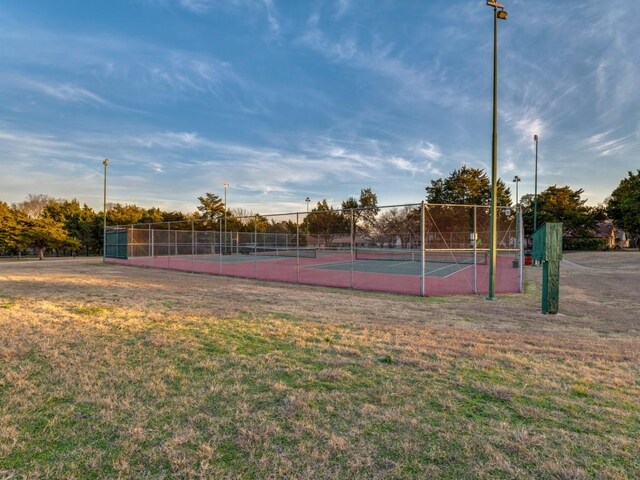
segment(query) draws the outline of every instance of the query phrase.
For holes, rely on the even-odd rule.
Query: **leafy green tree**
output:
[[[286,233],[292,235],[296,235],[298,230],[296,222],[291,220],[285,220],[277,221],[272,218],[267,228],[267,232],[272,233]]]
[[[14,209],[10,208],[5,202],[0,202],[0,252],[7,253],[18,252],[19,255],[21,244],[20,240],[21,236],[21,226],[18,220],[18,212]]]
[[[637,173],[629,172],[627,177],[623,179],[613,192],[607,202],[607,210],[609,215],[618,227],[626,231],[633,240],[640,250],[640,168]]]
[[[339,210],[335,210],[332,206],[329,206],[326,199],[317,203],[316,207],[306,216],[302,224],[302,230],[312,235],[318,235],[323,241],[325,246],[331,246],[336,235],[342,235],[350,233],[350,225],[347,219]]]
[[[165,218],[166,212],[162,211],[160,208],[154,207],[147,209],[141,208],[143,207],[139,207],[141,212],[141,215],[137,223],[145,224],[152,223],[158,223],[171,220]]]
[[[225,211],[225,204],[219,196],[208,192],[203,196],[199,196],[198,199],[200,203],[197,207],[204,220],[214,220],[224,215]]]
[[[70,236],[80,241],[85,251],[85,254],[88,256],[90,252],[99,252],[102,246],[102,238],[100,234],[97,235],[94,227],[96,220],[100,218],[93,209],[84,204],[81,210],[71,217],[66,219],[66,228]]]
[[[602,219],[602,213],[599,209],[590,207],[585,205],[587,199],[582,199],[583,189],[574,190],[567,186],[559,187],[555,185],[549,187],[538,195],[537,210],[537,227],[547,222],[562,222],[564,234],[577,237],[592,236],[597,222]],[[533,230],[534,196],[529,194],[521,198],[525,234],[532,234]]]
[[[26,218],[22,220],[23,225],[22,236],[24,243],[37,248],[39,260],[42,260],[46,249],[60,248],[75,249],[80,248],[80,242],[68,236],[63,224],[50,218],[45,217],[36,219],[30,218]]]
[[[483,169],[472,168],[464,165],[459,169],[453,171],[447,178],[443,179],[431,180],[431,186],[426,186],[427,203],[446,204],[491,205],[491,183],[490,179]],[[511,194],[509,188],[498,178],[497,187],[497,206],[511,206]]]
[[[269,223],[268,219],[264,216],[259,214],[255,214],[254,216],[249,218],[249,219],[246,223],[246,231],[256,231],[260,233],[268,232],[267,231],[269,227]]]
[[[37,195],[29,194],[26,200],[15,205],[14,208],[17,226],[17,236],[14,241],[19,253],[24,249],[32,246],[38,249],[39,258],[42,259],[46,248],[59,248],[72,242],[73,246],[78,246],[79,242],[69,239],[63,223],[64,217],[64,200],[41,194]]]
[[[227,211],[227,231],[252,232],[257,229],[258,232],[266,232],[270,223],[266,217],[248,210],[240,208],[235,208],[232,210]],[[222,217],[224,220],[224,211]]]
[[[352,197],[342,202],[342,210],[351,210],[348,212],[344,212],[349,218],[349,223],[352,210],[356,230],[361,231],[366,231],[370,229],[375,222],[376,216],[379,212],[377,194],[369,187],[361,190],[359,199]]]
[[[102,245],[101,240],[101,234],[96,235],[94,227],[97,214],[89,207],[85,204],[81,207],[77,199],[69,200],[54,200],[49,202],[44,208],[43,213],[44,217],[50,218],[58,222],[63,223],[64,227],[70,238],[74,239],[80,242],[80,247],[84,249],[87,255],[92,251],[99,251]]]
[[[187,215],[181,212],[177,211],[161,211],[161,221],[166,222],[170,222],[168,221],[174,222],[185,221],[185,222],[190,220]]]
[[[114,204],[107,205],[107,225],[125,225],[143,223],[147,214],[147,210],[134,204],[123,204],[118,203]],[[100,216],[102,217],[102,212],[100,212]]]

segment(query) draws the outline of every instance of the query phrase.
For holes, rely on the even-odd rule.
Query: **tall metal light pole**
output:
[[[503,5],[499,4],[494,0],[487,0],[486,4],[493,8],[493,25],[494,37],[493,60],[493,107],[492,150],[492,164],[491,179],[492,183],[491,204],[491,222],[490,253],[489,276],[489,286],[487,299],[492,300],[495,298],[495,274],[497,258],[497,173],[498,169],[497,154],[497,82],[498,38],[497,19],[507,20],[507,13],[504,9]]]
[[[109,160],[104,158],[103,162],[104,168],[104,175],[103,198],[103,262],[105,261],[106,255],[106,235],[107,213],[106,207],[107,189],[107,168],[109,164]]]
[[[538,135],[535,133],[533,138],[535,143],[535,169],[534,192],[534,212],[533,231],[535,232],[537,228],[537,194],[538,162]]]
[[[308,215],[309,212],[309,205],[310,201],[311,201],[309,197],[306,197],[305,201],[306,203],[306,209]]]
[[[521,180],[521,178],[517,175],[515,176],[514,177],[513,182],[515,183],[516,187],[516,207],[517,207],[519,203],[518,186],[518,185]]]
[[[225,249],[226,251],[227,235],[227,189],[230,185],[227,183],[223,183],[224,191],[224,241]]]

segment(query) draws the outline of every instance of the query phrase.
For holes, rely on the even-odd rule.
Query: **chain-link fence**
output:
[[[437,205],[424,203],[360,209],[341,210],[327,209],[305,213],[220,218],[210,220],[107,227],[107,260],[126,264],[284,282],[420,295],[487,293],[491,258],[490,207],[466,205]],[[495,293],[522,292],[522,230],[521,213],[515,209],[500,206],[497,210],[496,236]]]

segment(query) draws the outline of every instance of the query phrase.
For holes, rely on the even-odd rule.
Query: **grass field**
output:
[[[640,477],[640,252],[609,252],[568,255],[562,267],[560,316],[544,316],[539,313],[540,268],[527,268],[527,292],[523,295],[503,295],[491,303],[480,297],[419,298],[253,281],[101,264],[97,259],[0,262],[0,478],[350,478],[502,478],[631,479]]]

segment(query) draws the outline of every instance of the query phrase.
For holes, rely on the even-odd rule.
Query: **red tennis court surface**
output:
[[[204,257],[195,255],[147,257],[138,257],[126,259],[106,259],[108,263],[154,268],[272,281],[415,295],[435,296],[463,294],[486,294],[488,290],[488,265],[427,264],[424,280],[424,289],[420,288],[423,279],[419,262],[365,262],[353,259],[349,253],[312,258],[285,258],[279,257],[259,258],[243,255],[232,255]],[[518,267],[513,264],[513,254],[497,257],[495,293],[516,293],[521,291],[521,280]],[[412,263],[416,266],[407,268]]]

